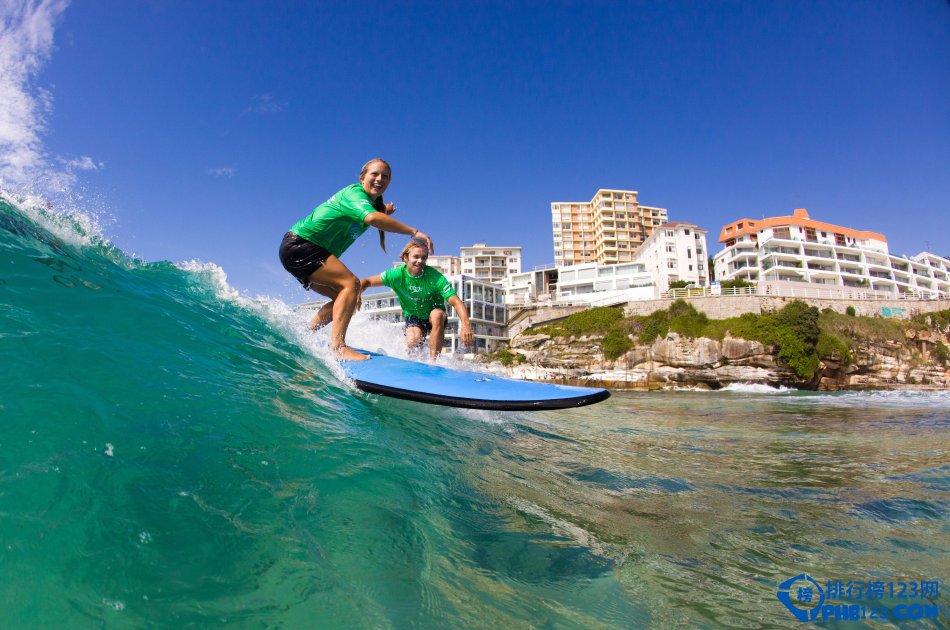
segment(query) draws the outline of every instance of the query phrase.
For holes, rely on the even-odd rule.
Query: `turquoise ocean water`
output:
[[[0,600],[4,628],[85,627],[461,628],[802,627],[776,597],[778,584],[801,573],[826,581],[936,582],[947,589],[950,509],[950,393],[802,393],[750,387],[720,392],[617,393],[605,403],[576,410],[530,414],[454,410],[363,395],[340,380],[319,336],[303,332],[303,318],[278,301],[238,296],[215,265],[141,262],[107,244],[81,215],[67,217],[0,200]],[[842,627],[945,627],[947,592],[932,599],[942,618],[913,621],[865,620],[836,624]],[[903,603],[886,593],[886,606]]]

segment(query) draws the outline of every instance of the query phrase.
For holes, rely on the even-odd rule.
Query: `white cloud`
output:
[[[105,166],[103,162],[96,162],[91,157],[85,156],[81,156],[81,157],[68,160],[61,160],[69,170],[93,171],[97,171],[104,168]]]
[[[68,0],[0,0],[0,104],[0,182],[16,186],[28,186],[38,179],[48,180],[58,178],[49,172],[40,136],[46,130],[46,116],[51,109],[52,99],[49,92],[33,83],[37,75],[52,54],[55,23],[68,5]]]
[[[266,93],[253,97],[251,106],[248,107],[247,112],[259,114],[274,114],[282,112],[286,105],[286,103],[278,101],[270,93]]]
[[[232,167],[219,167],[217,168],[210,168],[207,172],[211,175],[215,177],[220,177],[229,178],[233,177],[235,173],[235,169]]]

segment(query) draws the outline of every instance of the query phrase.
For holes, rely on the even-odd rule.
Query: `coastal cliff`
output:
[[[801,303],[783,321],[791,326],[787,334],[781,327],[782,311],[759,321],[747,316],[733,321],[708,321],[684,304],[652,320],[665,320],[667,325],[651,332],[649,318],[606,317],[613,322],[597,326],[586,334],[573,334],[570,323],[530,330],[514,338],[509,348],[487,358],[498,370],[515,378],[602,386],[618,389],[658,389],[674,387],[697,387],[718,389],[737,382],[813,390],[914,389],[945,389],[950,387],[950,371],[947,354],[949,327],[941,315],[906,323],[820,312]],[[682,325],[683,317],[701,322],[698,332],[706,327],[709,337],[697,333],[697,326]]]

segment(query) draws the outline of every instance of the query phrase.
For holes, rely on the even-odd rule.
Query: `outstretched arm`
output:
[[[384,286],[382,282],[381,275],[375,275],[375,276],[364,278],[360,280],[360,284],[359,297],[357,305],[358,311],[361,307],[362,302],[361,298],[362,294],[367,288],[374,287]]]
[[[380,275],[376,275],[370,277],[364,278],[360,280],[360,291],[361,293],[367,289],[367,288],[384,286]]]
[[[447,299],[448,304],[454,308],[456,313],[460,320],[460,338],[464,346],[470,347],[474,346],[474,335],[467,309],[464,303],[456,294]]]
[[[377,228],[383,231],[408,235],[412,237],[423,239],[427,244],[430,254],[434,253],[434,244],[429,236],[420,231],[410,227],[382,212],[373,212],[364,217],[364,223]]]

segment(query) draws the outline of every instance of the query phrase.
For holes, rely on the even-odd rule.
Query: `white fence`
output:
[[[790,283],[760,284],[755,287],[724,288],[712,287],[672,289],[662,294],[663,298],[673,299],[747,295],[794,298],[819,299],[876,300],[882,301],[903,300],[931,300],[950,299],[950,295],[940,295],[935,292],[911,292],[893,293],[840,286],[832,287],[819,287],[813,284]]]

